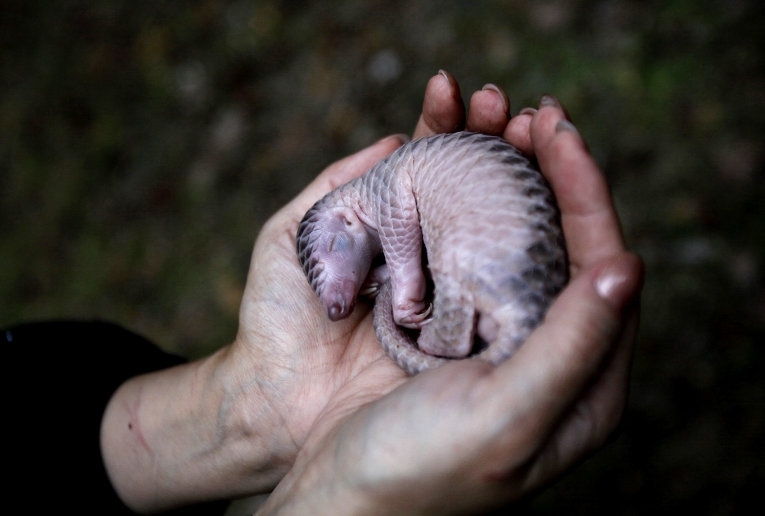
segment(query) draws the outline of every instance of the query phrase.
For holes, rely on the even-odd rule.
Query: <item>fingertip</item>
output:
[[[566,108],[560,101],[556,96],[546,93],[545,92],[540,99],[539,109],[541,110],[544,108],[552,108],[560,111],[565,119],[571,120],[570,116]]]
[[[516,115],[511,118],[507,123],[504,129],[502,136],[525,155],[529,157],[533,156],[534,152],[531,136],[531,124],[536,111],[534,108],[524,108]]]
[[[502,134],[509,120],[510,104],[510,100],[506,93],[499,87],[490,83],[486,83],[481,89],[474,92],[471,96],[466,125],[467,130],[489,134],[493,134],[497,135]]]
[[[541,96],[539,104],[540,108],[548,107],[552,107],[561,108],[560,102],[558,100],[556,96],[546,93]]]
[[[463,127],[465,122],[465,109],[458,82],[450,73],[444,70],[439,70],[437,74],[431,77],[426,86],[423,102],[422,111],[414,132],[414,138],[445,132],[452,132]]]
[[[431,78],[431,81],[435,80],[438,81],[441,79],[445,80],[446,85],[451,91],[455,91],[459,92],[459,85],[453,75],[447,71],[443,69],[439,69],[436,75]]]
[[[569,132],[574,134],[579,135],[579,133],[575,126],[570,121],[566,119],[562,119],[556,124],[555,128],[555,132],[558,133],[565,132]]]
[[[575,126],[570,122],[570,118],[565,109],[557,98],[550,94],[545,94],[540,98],[539,105],[539,109],[534,113],[531,124],[532,141],[537,152],[548,145],[555,135],[565,131],[570,132],[577,132]]]
[[[579,131],[574,124],[567,119],[561,119],[555,126],[555,135],[563,134],[567,134],[573,136],[581,147],[589,156],[590,150],[589,146]]]
[[[499,101],[497,112],[502,114],[505,118],[509,118],[510,108],[510,101],[509,97],[503,89],[492,83],[486,83],[479,92],[489,92],[492,96]]]

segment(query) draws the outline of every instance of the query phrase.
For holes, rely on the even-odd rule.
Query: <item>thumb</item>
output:
[[[634,339],[623,339],[623,332],[634,312],[627,309],[637,300],[643,279],[643,265],[638,256],[628,252],[623,252],[581,271],[560,294],[548,311],[544,321],[511,359],[500,365],[499,381],[516,385],[500,387],[506,393],[515,393],[511,402],[517,414],[526,414],[534,423],[528,431],[542,441],[559,419],[580,396],[597,375],[605,360],[620,344],[631,346]],[[625,360],[624,369],[630,365]]]
[[[332,164],[317,176],[290,204],[294,206],[301,215],[322,197],[335,188],[353,179],[362,175],[379,161],[387,156],[409,140],[409,136],[402,134],[395,134],[384,138],[357,152]]]

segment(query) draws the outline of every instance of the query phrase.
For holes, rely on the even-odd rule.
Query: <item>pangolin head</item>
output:
[[[337,320],[348,316],[353,310],[359,290],[368,273],[371,264],[373,251],[370,247],[370,237],[367,229],[352,209],[346,206],[331,206],[319,200],[306,214],[299,225],[296,240],[298,258],[311,287],[325,306],[330,319]]]

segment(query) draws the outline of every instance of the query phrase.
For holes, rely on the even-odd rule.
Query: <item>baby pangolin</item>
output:
[[[501,138],[468,131],[425,137],[405,144],[362,176],[339,187],[322,198],[305,214],[297,233],[297,254],[310,284],[334,321],[349,316],[359,294],[376,295],[374,313],[375,332],[387,354],[411,375],[453,359],[476,357],[496,364],[508,358],[542,320],[549,304],[568,281],[566,250],[555,199],[542,174],[519,151]]]

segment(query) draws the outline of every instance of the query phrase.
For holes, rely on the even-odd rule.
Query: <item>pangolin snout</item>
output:
[[[349,316],[353,309],[353,303],[348,304],[345,300],[338,296],[337,300],[328,306],[328,317],[333,321],[337,321]]]
[[[344,280],[341,284],[332,289],[325,290],[326,297],[324,303],[327,308],[328,317],[334,322],[347,317],[351,314],[355,306],[355,302],[357,294],[356,290],[357,286],[355,281],[350,280]],[[335,293],[330,293],[333,289]]]

